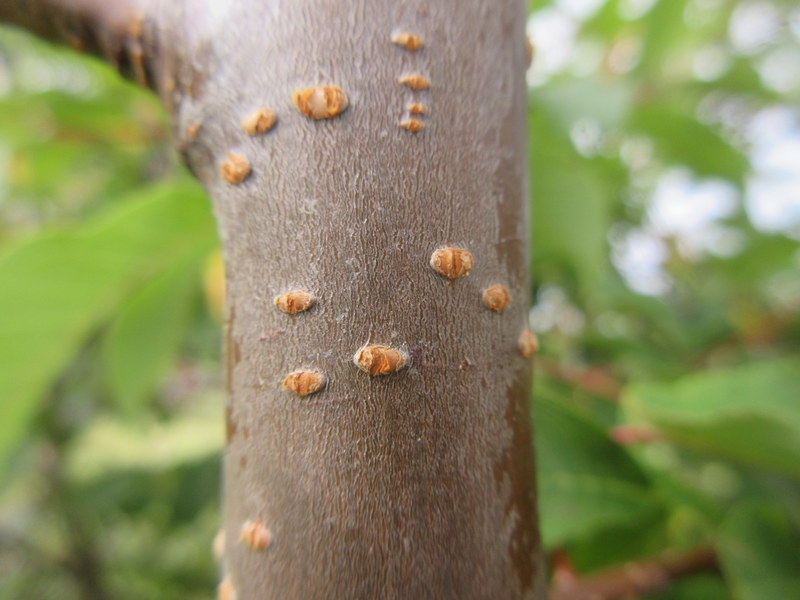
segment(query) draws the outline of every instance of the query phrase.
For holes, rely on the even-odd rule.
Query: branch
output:
[[[602,367],[596,367],[580,368],[563,364],[540,357],[535,365],[548,377],[580,389],[611,402],[618,402],[621,394],[622,384],[614,379],[608,371]]]
[[[717,561],[714,551],[710,548],[702,548],[678,555],[667,555],[647,561],[628,563],[622,566],[610,568],[580,579],[569,581],[561,580],[550,593],[549,600],[617,600],[655,591],[664,587],[673,580],[700,572],[716,569]]]
[[[144,86],[155,88],[155,79],[153,71],[157,53],[156,33],[151,14],[147,9],[152,5],[152,0],[0,0],[0,21],[17,25],[43,38],[68,44],[78,50],[99,56],[109,62],[124,76]]]
[[[610,431],[611,438],[619,444],[624,445],[628,445],[643,444],[663,440],[664,436],[659,430],[647,425],[640,425],[626,424],[613,427]]]

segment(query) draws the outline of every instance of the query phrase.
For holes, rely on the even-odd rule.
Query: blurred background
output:
[[[800,598],[800,7],[795,0],[545,0],[531,2],[528,31],[535,48],[529,81],[534,257],[531,321],[543,344],[536,365],[536,421],[543,534],[557,581],[667,552],[712,548],[720,567],[678,580],[645,598],[668,600],[788,600]],[[223,273],[208,199],[177,161],[167,118],[155,98],[120,80],[102,64],[4,27],[0,31],[0,598],[78,600],[211,599],[217,575],[210,543],[218,527],[223,391],[220,362]]]

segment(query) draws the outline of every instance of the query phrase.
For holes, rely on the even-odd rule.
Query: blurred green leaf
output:
[[[100,144],[114,150],[123,150],[122,144],[129,147],[152,145],[154,136],[166,137],[168,130],[165,115],[155,99],[135,92],[130,86],[123,86],[101,96],[76,95],[57,90],[50,90],[34,95],[18,91],[0,98],[0,137],[15,144],[37,142],[43,151],[47,147],[41,141],[67,143],[89,147]],[[133,111],[139,112],[140,123],[131,117]]]
[[[684,579],[672,580],[667,588],[647,596],[648,600],[731,600],[731,596],[724,582],[719,575],[705,574],[699,574]]]
[[[591,162],[576,152],[568,136],[556,126],[543,107],[533,103],[530,119],[531,136],[535,140],[531,147],[532,193],[535,200],[532,228],[536,272],[538,277],[547,277],[548,273],[570,271],[580,289],[587,291],[601,278],[607,265],[606,233],[611,221],[607,182],[599,176]]]
[[[705,93],[711,92],[722,93],[734,93],[763,102],[775,102],[781,99],[780,94],[764,86],[756,65],[750,59],[738,56],[730,57],[731,64],[728,69],[717,79],[710,81],[694,81],[689,87]]]
[[[732,511],[722,526],[717,546],[722,569],[732,589],[735,600],[763,600],[767,599],[800,600],[800,533],[797,528],[779,509],[770,505],[746,505]]]
[[[596,77],[558,80],[536,92],[536,103],[547,110],[549,117],[558,121],[566,132],[576,121],[590,119],[605,129],[615,129],[620,127],[628,117],[628,113],[632,105],[634,89],[625,80],[617,79],[609,80]]]
[[[766,234],[750,230],[747,234],[747,245],[742,253],[732,258],[711,258],[713,272],[723,275],[729,287],[733,282],[743,288],[753,290],[754,286],[759,292],[777,270],[797,270],[794,266],[794,260],[798,247],[797,241],[783,235],[773,234]]]
[[[649,104],[639,108],[633,113],[631,127],[651,137],[656,146],[668,164],[677,164],[689,166],[700,176],[722,177],[742,186],[749,167],[748,161],[744,154],[721,136],[719,132],[710,126],[700,122],[694,115],[664,104]]]
[[[649,557],[663,553],[669,546],[665,515],[657,506],[651,513],[641,512],[634,513],[634,518],[623,520],[615,519],[612,524],[598,528],[591,528],[589,535],[573,538],[562,546],[569,554],[578,572],[585,573],[621,564],[644,557]]]
[[[20,438],[37,406],[36,402],[96,326],[107,318],[123,298],[167,262],[207,244],[213,237],[213,224],[207,200],[198,185],[172,182],[154,188],[138,191],[107,214],[73,230],[44,233],[8,249],[0,258],[0,395],[3,404],[0,422],[0,466],[4,462],[11,448]]]
[[[70,492],[69,500],[74,506],[90,513],[98,551],[102,557],[102,567],[109,590],[108,596],[121,600],[139,600],[143,598],[156,598],[160,600],[207,600],[214,586],[216,568],[212,561],[211,541],[219,526],[219,516],[220,456],[215,453],[167,465],[138,468],[119,467],[90,480],[78,482]]]
[[[537,458],[543,536],[546,544],[551,547],[573,539],[587,536],[594,531],[624,522],[650,518],[661,509],[650,491],[644,474],[622,448],[617,444],[597,425],[574,410],[554,400],[543,397],[536,402]]]
[[[623,395],[623,405],[629,421],[648,422],[665,433],[673,443],[800,478],[800,403],[797,398],[800,387],[800,362],[796,358],[763,362],[688,376],[670,384],[653,383],[632,385]]]
[[[207,507],[218,503],[218,496],[215,492],[220,488],[221,456],[219,452],[198,453],[196,457],[183,456],[178,460],[138,467],[120,464],[90,479],[77,481],[73,499],[83,506],[95,506],[97,516],[111,518],[123,514],[129,517],[157,517],[160,521],[152,524],[166,528],[189,522]]]
[[[620,0],[606,0],[599,9],[593,16],[583,23],[581,31],[582,38],[602,41],[604,45],[609,43],[609,38],[623,30],[628,23],[623,19],[620,8]]]
[[[138,156],[135,150],[121,146],[104,147],[55,140],[48,143],[19,144],[9,170],[9,182],[17,192],[30,196],[43,196],[49,199],[67,196],[80,200],[87,195],[94,195],[99,188],[108,193],[120,194],[128,191],[141,181],[142,157]]]
[[[596,422],[561,401],[544,395],[536,399],[535,408],[537,435],[537,462],[539,470],[549,472],[565,472],[601,476],[644,486],[647,482],[647,478],[639,467],[621,446],[612,440],[606,431]]]
[[[725,139],[713,128],[697,120],[694,115],[663,104],[650,104],[637,109],[633,114],[631,127],[651,137],[667,163],[686,165],[703,177],[722,177],[742,186],[750,164],[744,154]]]
[[[644,46],[638,70],[655,78],[661,78],[665,75],[663,71],[666,58],[686,39],[686,24],[684,16],[689,0],[657,0],[656,4],[642,19],[644,27],[642,38]]]
[[[104,355],[109,386],[116,402],[129,412],[155,390],[159,382],[169,369],[189,325],[192,306],[190,300],[198,288],[201,266],[214,241],[210,236],[207,246],[199,245],[196,251],[172,265],[163,273],[144,286],[122,306],[104,340]]]
[[[662,509],[659,503],[642,487],[598,476],[559,473],[541,472],[538,477],[540,494],[540,508],[542,519],[542,535],[545,546],[551,548],[616,524],[650,520]]]
[[[193,405],[190,413],[168,421],[147,423],[142,421],[134,423],[127,419],[95,418],[74,442],[68,459],[67,468],[71,478],[76,481],[87,481],[103,477],[115,471],[128,470],[156,471],[169,469],[220,452],[224,445],[224,435],[220,396],[206,398],[206,402]],[[100,447],[104,452],[97,452]]]

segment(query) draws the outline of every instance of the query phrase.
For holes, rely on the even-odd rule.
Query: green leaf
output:
[[[537,447],[537,467],[542,472],[565,472],[600,476],[646,486],[647,480],[643,472],[628,454],[625,449],[611,439],[603,428],[586,416],[562,402],[546,396],[539,396],[535,404]]]
[[[751,99],[761,102],[779,102],[782,98],[780,93],[765,86],[760,76],[758,68],[751,59],[739,56],[729,55],[728,60],[732,61],[730,66],[720,78],[712,81],[695,81],[690,84],[688,88],[704,93],[714,92],[718,93],[722,91],[745,95]]]
[[[647,596],[648,600],[731,600],[731,595],[725,583],[719,575],[703,573],[673,580],[666,589],[661,590]]]
[[[166,262],[195,249],[213,237],[213,222],[205,195],[196,185],[174,182],[138,192],[107,214],[73,230],[44,233],[10,248],[0,258],[0,436],[0,466],[4,463],[11,448],[19,439],[37,407],[37,402],[95,327],[106,319],[127,294]]]
[[[722,524],[717,547],[722,569],[732,589],[735,600],[762,600],[767,599],[800,600],[800,533],[794,525],[783,513],[772,506],[764,505],[752,505],[734,509]]]
[[[639,108],[633,115],[631,127],[650,136],[667,163],[687,165],[700,176],[721,177],[729,180],[742,186],[749,166],[746,156],[722,137],[718,131],[699,121],[690,113],[662,104],[652,104]]]
[[[674,443],[751,465],[776,471],[800,478],[800,403],[797,398],[800,387],[800,360],[795,358],[763,362],[689,376],[671,384],[655,383],[634,385],[623,394],[623,406],[630,421],[650,423],[665,433]]]
[[[571,272],[581,289],[587,291],[596,285],[608,265],[606,233],[611,221],[610,208],[610,189],[606,181],[599,175],[592,162],[581,156],[575,151],[569,138],[557,125],[554,118],[536,106],[531,115],[530,123],[532,132],[531,161],[533,203],[532,236],[537,276],[546,277],[548,273]]]
[[[601,41],[605,44],[609,44],[609,39],[621,32],[624,32],[629,24],[622,16],[620,8],[620,0],[606,0],[595,14],[587,20],[581,25],[580,36],[584,39],[596,40]]]
[[[640,519],[651,519],[661,509],[648,487],[646,478],[624,449],[612,441],[600,427],[574,410],[555,400],[539,397],[536,404],[537,452],[539,487],[543,537],[547,545],[551,547],[573,539],[585,537],[600,529]]]
[[[196,252],[170,266],[166,271],[146,285],[127,301],[106,336],[103,347],[109,386],[116,402],[129,411],[144,400],[154,391],[172,363],[190,322],[193,294],[197,291],[201,265],[210,248],[202,246]],[[213,239],[209,238],[209,247]]]
[[[596,122],[604,129],[618,129],[626,120],[633,101],[634,88],[623,80],[611,80],[594,77],[578,79],[564,79],[556,81],[536,91],[537,103],[546,108],[547,114],[559,121],[561,127],[566,131],[576,122],[583,119],[590,119]]]
[[[543,540],[546,547],[552,548],[574,539],[582,538],[602,529],[619,524],[650,520],[662,510],[660,504],[640,486],[597,476],[544,472],[539,475],[540,508]]]
[[[121,144],[128,146],[145,146],[152,143],[154,134],[166,134],[160,129],[163,112],[153,98],[140,97],[127,87],[107,92],[100,96],[85,97],[54,90],[34,94],[16,91],[0,99],[0,136],[17,145],[35,145],[45,151],[46,145],[41,142],[71,144],[96,151],[102,148],[113,151],[122,151]],[[134,111],[138,112],[139,122],[133,117]]]
[[[216,396],[210,396],[194,403],[191,412],[168,421],[148,420],[132,424],[129,419],[113,417],[98,417],[75,438],[66,462],[67,472],[74,481],[88,481],[125,470],[166,470],[209,455],[218,454],[224,448],[224,431],[220,418],[222,399]]]
[[[637,70],[641,72],[649,72],[653,77],[662,78],[665,60],[670,54],[686,37],[686,24],[684,18],[686,7],[689,0],[659,0],[655,5],[642,19],[644,27],[643,35],[644,47],[640,63]]]

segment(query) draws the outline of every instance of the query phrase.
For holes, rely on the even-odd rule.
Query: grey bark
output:
[[[224,503],[225,551],[222,568],[241,600],[276,598],[544,599],[544,575],[540,556],[529,396],[530,364],[517,347],[529,305],[524,4],[521,0],[352,0],[344,3],[325,0],[197,1],[163,3],[146,14],[142,48],[148,84],[155,86],[173,114],[179,149],[212,196],[227,263],[226,355],[228,394]],[[302,116],[291,102],[294,89],[336,84],[348,95],[349,108],[337,118],[315,121]],[[395,374],[373,377],[355,367],[352,356],[367,342],[406,351],[410,364]],[[468,276],[450,281],[429,267],[430,254],[444,245],[469,249],[476,263]],[[328,383],[321,392],[301,398],[282,388],[283,377],[299,368],[324,372]],[[311,310],[291,316],[275,309],[274,296],[295,289],[310,291],[318,300]],[[240,123],[252,111],[266,106],[278,113],[277,126],[265,135],[247,136]],[[253,171],[239,186],[223,181],[219,167],[229,151],[246,156]],[[510,308],[499,314],[482,306],[481,291],[492,284],[505,284],[513,294]],[[254,550],[238,538],[246,521],[263,522],[273,537],[268,549]],[[425,129],[415,134],[398,126],[411,100],[426,104]],[[389,42],[398,28],[419,34],[427,45],[413,53]],[[413,91],[397,82],[406,73],[421,73],[431,80],[428,90]],[[133,19],[143,6],[126,2]]]

